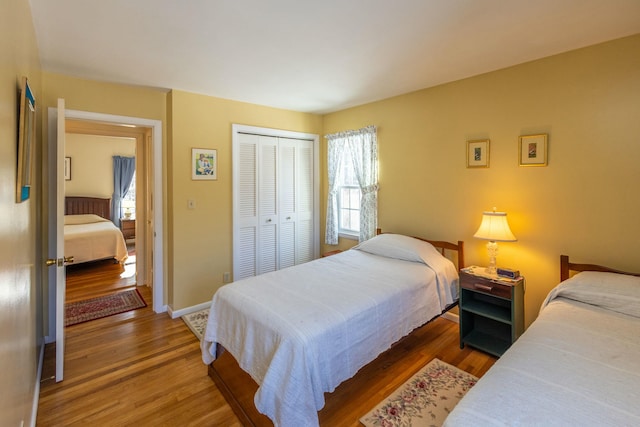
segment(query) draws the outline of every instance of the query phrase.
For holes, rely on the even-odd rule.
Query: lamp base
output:
[[[497,242],[493,241],[489,241],[486,245],[489,257],[489,265],[486,267],[485,272],[490,275],[497,275],[496,259],[498,252],[498,247]]]

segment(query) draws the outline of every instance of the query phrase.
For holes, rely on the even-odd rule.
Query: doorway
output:
[[[144,244],[146,230],[137,231],[136,221],[144,225],[150,197],[145,198],[146,183],[149,179],[149,172],[144,159],[149,156],[145,142],[150,129],[143,127],[128,127],[71,119],[65,121],[64,153],[65,157],[65,214],[96,213],[102,222],[77,225],[65,225],[65,235],[72,232],[73,241],[65,241],[65,257],[73,256],[76,260],[66,265],[66,304],[78,305],[83,301],[92,300],[91,307],[101,307],[96,298],[112,298],[121,292],[132,291],[151,285],[150,276],[145,267],[145,252],[152,250]],[[115,227],[111,228],[109,240],[96,233],[88,256],[83,253],[82,237],[76,237],[79,228],[84,231],[92,227],[101,227],[110,220]],[[92,204],[87,203],[88,209],[81,208],[89,197],[105,201],[108,206],[106,215],[101,213],[103,204],[98,204],[97,213]],[[83,218],[75,215],[64,219],[74,223]],[[111,253],[117,253],[115,258],[100,258]],[[141,198],[136,197],[136,188],[142,189]],[[151,304],[152,298],[146,297],[146,303]],[[86,221],[95,221],[93,215]]]
[[[162,122],[158,120],[74,110],[64,110],[63,114],[68,119],[91,122],[96,125],[102,124],[114,126],[121,128],[147,128],[149,133],[146,143],[149,155],[144,158],[152,172],[146,185],[152,190],[154,197],[148,204],[152,212],[147,216],[145,226],[152,230],[145,242],[151,250],[145,252],[146,256],[152,258],[147,261],[152,275],[148,280],[152,285],[153,312],[160,313],[168,311],[165,301],[163,261],[164,257],[163,202],[163,182],[162,167],[163,163],[162,132]],[[63,309],[58,306],[55,272],[52,268],[49,272],[48,311],[48,323],[46,341],[48,343],[56,341],[57,313]],[[52,147],[57,146],[56,130],[56,123],[58,115],[57,109],[49,108],[49,142]],[[60,170],[63,166],[56,166],[55,155],[49,159],[49,168],[53,170]],[[58,213],[54,210],[49,212],[49,221],[54,223]],[[55,153],[56,148],[49,148]],[[50,197],[56,197],[54,192]]]
[[[151,231],[146,225],[153,211],[150,205],[152,198],[150,162],[146,160],[152,156],[149,143],[151,128],[126,126],[115,124],[73,119],[66,119],[65,157],[71,168],[65,181],[65,196],[97,197],[111,200],[111,215],[110,219],[121,232],[128,255],[126,259],[121,261],[121,277],[116,276],[111,281],[116,280],[123,285],[151,286],[153,281],[151,265],[152,256]],[[90,272],[103,263],[94,263],[87,265],[69,263],[67,271],[75,276]],[[123,198],[114,199],[114,194],[122,194]],[[114,190],[114,181],[118,181],[118,189]],[[113,276],[114,268],[110,268],[109,276]],[[90,274],[84,282],[89,281]]]

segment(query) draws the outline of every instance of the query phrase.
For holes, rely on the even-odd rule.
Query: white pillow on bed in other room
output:
[[[434,246],[427,242],[408,236],[396,234],[381,234],[359,244],[353,248],[359,250],[376,255],[408,261],[423,263],[431,257],[435,253],[440,256],[441,255]]]
[[[64,225],[75,225],[92,223],[109,221],[99,216],[94,214],[79,214],[77,215],[65,215],[64,220]]]

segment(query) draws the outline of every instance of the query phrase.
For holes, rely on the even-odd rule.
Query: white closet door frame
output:
[[[240,220],[238,216],[239,206],[238,190],[240,179],[238,170],[240,140],[239,135],[246,134],[269,136],[294,139],[308,140],[313,143],[313,218],[313,255],[315,259],[319,257],[320,228],[319,223],[320,214],[319,191],[320,180],[319,161],[319,136],[315,134],[297,132],[252,126],[232,124],[232,167],[233,187],[232,192],[233,196],[233,269],[234,279],[239,277],[238,266],[236,260],[240,259],[240,236],[238,224]]]

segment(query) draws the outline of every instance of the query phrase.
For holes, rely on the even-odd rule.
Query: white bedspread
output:
[[[585,271],[564,282],[552,291],[538,318],[529,328],[464,397],[446,420],[445,426],[622,426],[640,426],[640,316],[640,278]]]
[[[447,292],[439,292],[435,272],[424,264],[379,256],[357,250],[351,250],[293,267],[239,281],[222,287],[214,296],[202,346],[204,363],[210,364],[216,357],[215,342],[222,344],[260,386],[254,400],[258,410],[272,419],[277,426],[318,426],[317,411],[324,407],[324,392],[330,392],[402,337],[442,312],[450,298],[457,299],[457,273],[453,264],[441,276],[448,279]]]
[[[87,214],[81,215],[65,215],[64,235],[65,243],[65,256],[74,256],[74,264],[104,259],[114,258],[119,262],[124,262],[128,256],[126,244],[121,231],[112,222],[97,215]]]

